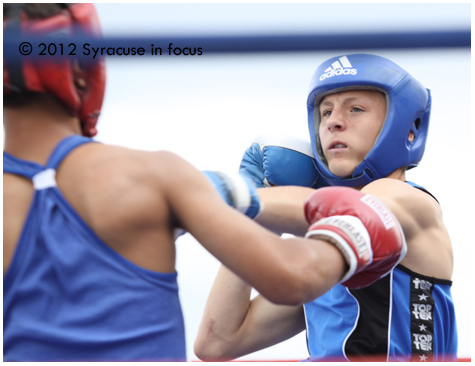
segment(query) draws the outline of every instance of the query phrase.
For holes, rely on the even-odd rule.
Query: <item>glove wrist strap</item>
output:
[[[368,232],[361,220],[353,216],[346,215],[342,216],[333,216],[321,219],[312,225],[304,238],[320,239],[324,240],[336,246],[341,252],[349,266],[349,270],[340,281],[340,283],[345,281],[351,277],[358,269],[358,272],[371,263],[373,258],[371,246],[371,240]],[[362,265],[364,262],[364,267]]]

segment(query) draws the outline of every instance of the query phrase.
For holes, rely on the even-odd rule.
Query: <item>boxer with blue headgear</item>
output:
[[[451,278],[453,266],[451,241],[442,220],[442,212],[435,198],[423,188],[406,180],[406,171],[418,165],[423,155],[428,132],[431,103],[430,92],[398,65],[383,57],[366,54],[336,56],[323,62],[313,74],[307,101],[310,142],[289,137],[260,137],[245,151],[239,171],[249,176],[259,185],[264,187],[284,185],[305,186],[317,189],[306,199],[304,210],[309,226],[305,237],[326,241],[342,252],[348,264],[348,270],[338,284],[323,295],[300,306],[281,308],[260,297],[250,299],[250,286],[223,269],[219,273],[209,298],[195,348],[200,358],[225,360],[244,355],[285,340],[306,329],[309,361],[456,361],[457,335],[454,308],[451,293]],[[404,243],[400,253],[387,255],[394,247],[394,237],[384,236],[391,232],[401,236]],[[284,232],[285,219],[280,219],[275,231]],[[284,216],[286,212],[275,209],[275,217]],[[220,324],[219,331],[209,325]]]
[[[385,177],[397,169],[403,167],[412,168],[418,165],[423,156],[428,132],[431,103],[430,91],[424,87],[408,73],[390,60],[379,56],[367,54],[355,54],[346,56],[337,56],[326,61],[319,66],[312,77],[307,103],[308,113],[308,123],[312,147],[317,167],[322,179],[330,185],[359,186],[367,184],[374,180]],[[322,149],[319,134],[320,115],[319,106],[325,96],[334,93],[349,90],[376,90],[385,94],[387,101],[387,107],[386,118],[377,140],[362,162],[358,165],[350,177],[338,177],[330,172]],[[411,133],[415,136],[412,141],[408,141],[408,137]]]

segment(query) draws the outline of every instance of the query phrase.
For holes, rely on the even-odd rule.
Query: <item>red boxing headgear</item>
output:
[[[8,65],[4,56],[3,72],[4,94],[9,94],[15,91],[29,91],[49,94],[59,99],[70,110],[72,114],[80,119],[83,135],[91,137],[97,134],[96,126],[98,117],[102,106],[105,88],[105,60],[101,57],[82,64],[77,59],[67,56],[66,57],[50,58],[41,61],[28,59],[13,65]],[[82,34],[100,37],[101,33],[98,16],[93,4],[81,3],[79,4],[68,4],[60,13],[44,19],[29,19],[23,11],[17,20],[13,17],[4,18],[4,34],[7,23],[19,22],[19,28],[23,35],[31,34],[36,37],[56,33],[72,35],[79,30]]]

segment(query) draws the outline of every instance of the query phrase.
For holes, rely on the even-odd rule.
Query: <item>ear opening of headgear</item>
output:
[[[8,55],[4,55],[4,94],[23,92],[37,92],[50,95],[62,102],[69,111],[80,120],[83,135],[91,137],[97,134],[96,126],[102,105],[105,91],[105,62],[102,56],[86,62],[80,62],[73,56],[55,58],[49,57],[44,60],[36,61],[26,59],[21,62],[8,62]],[[61,10],[54,15],[40,19],[32,17],[30,19],[25,11],[26,4],[13,4],[6,19],[4,16],[4,36],[14,33],[23,35],[61,37],[82,34],[96,37],[101,35],[98,16],[93,4],[85,3],[78,3],[74,4],[61,4]]]
[[[309,132],[317,169],[326,183],[330,185],[358,186],[367,184],[374,180],[388,176],[397,169],[403,167],[411,168],[417,166],[423,155],[428,132],[431,102],[430,91],[424,87],[403,69],[388,59],[379,56],[367,54],[355,54],[334,57],[326,61],[319,66],[312,77],[307,102]],[[329,168],[320,144],[319,135],[320,114],[319,107],[323,98],[327,95],[348,90],[376,90],[385,94],[387,103],[386,118],[373,147],[349,177],[339,177],[330,172]],[[415,137],[412,143],[407,139],[412,130]]]

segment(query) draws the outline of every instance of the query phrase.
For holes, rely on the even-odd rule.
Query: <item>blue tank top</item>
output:
[[[451,281],[420,275],[401,265],[397,265],[389,274],[367,287],[356,290],[337,285],[322,296],[304,306],[307,328],[307,343],[311,361],[327,360],[346,361],[439,361],[452,362],[457,360],[457,331],[454,306],[451,294]],[[406,182],[417,188],[429,193],[421,187],[411,182]]]
[[[55,182],[55,171],[65,156],[76,147],[93,140],[79,136],[73,136],[62,140],[54,150],[45,166],[19,159],[4,152],[3,159],[3,171],[25,177],[33,181],[35,189],[33,199],[9,269],[4,278],[3,287],[3,341],[4,361],[186,361],[186,354],[183,318],[178,294],[177,273],[158,273],[141,268],[121,256],[101,241],[72,208],[57,188]]]

